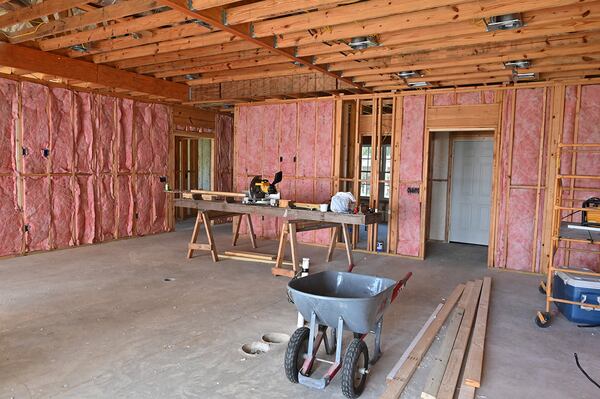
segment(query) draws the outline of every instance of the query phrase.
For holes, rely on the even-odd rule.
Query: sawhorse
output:
[[[353,263],[352,249],[347,224],[300,220],[285,220],[281,230],[276,263],[271,271],[274,276],[282,275],[292,278],[299,272],[299,261],[297,253],[297,248],[298,244],[297,237],[297,233],[302,232],[324,229],[333,229],[327,253],[326,261],[330,262],[334,251],[337,244],[340,231],[342,232],[350,270],[353,268],[354,262]],[[292,270],[282,268],[285,251],[285,244],[289,237],[292,260]]]
[[[256,240],[250,215],[248,214],[227,212],[213,211],[206,211],[198,210],[198,211],[191,239],[188,245],[187,259],[192,257],[195,250],[204,250],[210,252],[213,260],[216,263],[219,259],[218,254],[213,234],[211,221],[223,217],[233,217],[233,223],[234,227],[232,241],[232,245],[235,246],[239,237],[239,228],[243,217],[247,219],[249,235],[253,248],[257,248]],[[201,223],[203,224],[207,237],[208,243],[197,243]]]

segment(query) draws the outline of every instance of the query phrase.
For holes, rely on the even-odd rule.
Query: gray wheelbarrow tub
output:
[[[339,316],[344,319],[344,329],[358,333],[367,333],[372,330],[383,315],[385,309],[390,302],[391,297],[397,282],[391,279],[345,272],[325,271],[294,280],[288,282],[288,291],[299,312],[307,320],[311,320],[311,313],[315,312],[318,324],[325,325],[337,329]]]

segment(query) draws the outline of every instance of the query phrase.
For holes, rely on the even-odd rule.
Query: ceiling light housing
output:
[[[508,30],[517,29],[525,26],[520,13],[512,13],[514,14],[509,14],[494,16],[490,17],[487,21],[484,18],[484,22],[486,25],[486,31],[490,32],[500,30]]]
[[[186,80],[195,80],[200,78],[200,75],[198,74],[186,74],[185,77]]]
[[[416,71],[402,71],[397,73],[397,76],[403,79],[419,77],[422,76],[420,72]]]
[[[87,52],[88,50],[87,46],[84,44],[78,44],[70,47],[73,50],[79,52]]]
[[[511,60],[513,61],[508,61],[503,64],[507,68],[514,68],[525,69],[530,68],[532,64],[530,60]]]
[[[430,85],[430,83],[425,81],[419,81],[415,82],[408,82],[408,86],[414,88],[429,87]]]
[[[369,36],[359,36],[361,37],[356,37],[352,38],[348,44],[353,50],[362,50],[366,49],[370,47],[378,46],[379,44],[375,37]]]
[[[539,74],[535,72],[519,73],[514,72],[513,75],[513,81],[517,82],[522,81],[529,81],[538,80],[539,76]]]

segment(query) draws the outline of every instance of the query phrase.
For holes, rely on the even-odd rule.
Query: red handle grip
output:
[[[412,276],[412,272],[408,272],[404,277],[404,278],[399,281],[398,282],[394,288],[393,293],[391,299],[391,303],[395,300],[398,295],[400,290],[405,286],[407,282]]]

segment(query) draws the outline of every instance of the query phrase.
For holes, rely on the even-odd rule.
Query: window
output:
[[[384,198],[389,200],[390,196],[390,190],[391,170],[391,145],[387,144],[382,146],[382,157],[381,155],[382,163],[381,167],[383,174],[383,178],[386,182],[384,185]]]
[[[361,145],[361,162],[360,179],[363,180],[360,184],[360,197],[370,197],[370,183],[369,181],[371,177],[371,168],[372,152],[371,145]],[[366,180],[366,182],[363,181]]]

